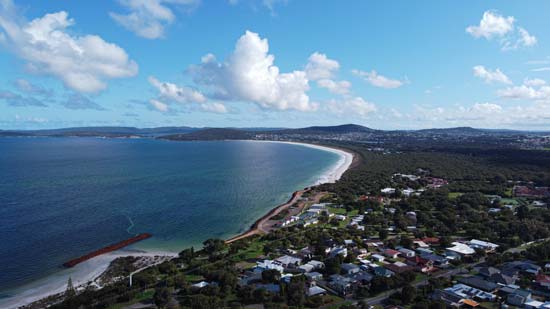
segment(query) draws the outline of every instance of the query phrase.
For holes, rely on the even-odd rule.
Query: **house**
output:
[[[398,250],[403,257],[408,258],[414,257],[416,255],[415,251],[405,248],[401,248]]]
[[[314,270],[314,266],[313,266],[309,264],[305,264],[303,265],[299,265],[297,269],[304,273],[308,273]]]
[[[337,220],[342,221],[346,220],[346,216],[344,215],[336,215],[333,217]]]
[[[371,254],[371,259],[376,262],[383,262],[385,260],[384,256],[377,254],[373,254],[372,256]]]
[[[339,275],[331,275],[330,278],[329,282],[329,286],[341,295],[345,295],[349,293],[351,291],[352,285],[354,281],[353,279]]]
[[[482,277],[488,278],[496,274],[500,274],[502,272],[498,269],[493,267],[481,267],[478,271],[479,275],[484,276]]]
[[[469,302],[465,303],[471,307],[476,307],[480,304],[470,299],[466,298],[466,299],[456,294],[451,291],[437,289],[430,295],[430,299],[437,301],[441,301],[445,303],[447,308],[458,308],[463,306],[465,301]]]
[[[284,267],[287,268],[294,268],[300,265],[303,259],[287,255],[284,255],[274,260],[279,263]]]
[[[414,267],[404,263],[400,262],[396,262],[392,264],[385,264],[384,266],[385,268],[390,270],[395,273],[400,274],[409,271],[413,271],[414,269]]]
[[[523,306],[524,303],[530,301],[532,296],[530,291],[523,290],[518,287],[510,286],[504,286],[499,291],[499,295],[506,299],[507,304],[515,306]]]
[[[476,276],[472,276],[474,277],[465,277],[458,279],[458,282],[475,288],[486,292],[492,293],[496,292],[499,288],[499,285],[493,282],[488,281]]]
[[[421,258],[431,261],[435,267],[441,268],[445,268],[449,267],[449,260],[444,257],[438,255],[432,254],[423,254],[422,253]]]
[[[419,256],[416,256],[411,258],[407,259],[406,263],[411,266],[415,268],[415,270],[416,270],[423,273],[427,273],[432,271],[436,269],[434,267],[432,261],[425,259]]]
[[[504,286],[511,285],[515,284],[516,280],[516,277],[510,276],[507,275],[502,273],[497,273],[499,274],[494,274],[490,276],[487,280]]]
[[[446,255],[452,256],[455,257],[461,257],[475,254],[475,250],[469,246],[465,244],[458,242],[454,242],[452,243],[453,247],[446,248]]]
[[[258,261],[256,266],[253,270],[257,272],[262,272],[265,270],[273,269],[277,270],[282,273],[284,270],[284,268],[282,264],[276,261],[268,260],[264,260],[262,261]]]
[[[345,263],[341,265],[341,271],[346,274],[349,275],[357,273],[360,271],[360,267],[357,265],[349,263]]]
[[[343,247],[336,247],[329,251],[330,252],[329,256],[331,257],[335,257],[335,256],[339,255],[343,257],[347,257],[348,253],[348,252],[347,248]]]
[[[550,276],[546,275],[540,274],[536,276],[535,282],[540,289],[549,290],[550,290]]]
[[[263,289],[272,293],[278,294],[280,291],[280,285],[278,284],[256,284],[255,287],[257,289]]]
[[[529,274],[536,275],[541,272],[542,268],[539,266],[530,261],[513,261],[505,264],[502,268],[502,272],[508,275],[510,275],[519,272],[523,272]]]
[[[402,189],[402,194],[407,197],[411,196],[415,191],[414,189],[408,188],[403,190]]]
[[[492,301],[496,300],[496,295],[491,293],[486,292],[464,284],[459,283],[451,287],[445,289],[445,291],[449,292],[463,299],[475,299],[483,301]]]
[[[483,250],[488,253],[495,252],[499,245],[489,242],[479,240],[475,239],[473,239],[469,241],[469,246],[474,249],[479,249]]]
[[[201,282],[196,283],[191,286],[194,288],[196,288],[201,289],[205,287],[210,285],[211,284],[205,281],[201,281]]]
[[[327,292],[326,290],[320,287],[316,286],[311,286],[307,291],[307,295],[311,297],[311,296],[320,295],[326,294]]]
[[[350,276],[352,278],[357,281],[364,285],[370,283],[374,277],[373,275],[369,273],[364,271],[361,271]]]
[[[393,194],[397,191],[396,190],[395,188],[387,187],[388,188],[381,189],[381,193],[386,194]]]
[[[378,266],[374,268],[374,274],[377,276],[384,277],[388,277],[386,278],[392,277],[395,273],[387,268]]]
[[[386,249],[383,251],[383,255],[389,258],[395,259],[399,256],[400,252],[392,249]]]
[[[416,248],[429,248],[430,246],[428,244],[421,240],[415,240],[414,239],[413,244]]]
[[[317,272],[309,272],[311,273],[306,273],[305,276],[309,281],[316,281],[321,280],[323,279],[323,275],[321,273]]]

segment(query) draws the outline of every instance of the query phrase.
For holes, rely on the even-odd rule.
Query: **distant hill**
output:
[[[315,126],[303,128],[295,129],[287,129],[278,131],[277,133],[288,134],[335,134],[358,133],[367,133],[376,132],[377,130],[362,126],[353,124],[344,124],[346,125],[330,126]]]
[[[179,134],[160,136],[159,138],[163,139],[172,140],[188,141],[199,140],[240,140],[249,139],[254,135],[251,132],[237,129],[219,128],[208,128],[184,134]]]
[[[147,128],[125,127],[72,127],[70,128],[38,130],[33,130],[11,131],[13,135],[26,136],[83,136],[81,137],[90,136],[105,136],[110,137],[133,136],[154,136],[174,134],[180,134],[192,132],[198,130],[197,128],[185,127],[169,127]]]

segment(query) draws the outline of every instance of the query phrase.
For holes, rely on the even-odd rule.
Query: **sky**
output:
[[[214,127],[297,127],[354,123],[378,129],[410,129],[463,126],[531,130],[550,130],[550,1],[403,1],[247,0],[122,0],[106,1],[62,0],[0,0],[0,129],[33,129],[90,126],[124,126],[147,127],[173,126]]]

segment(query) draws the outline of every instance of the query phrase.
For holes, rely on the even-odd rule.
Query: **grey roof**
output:
[[[461,278],[457,281],[464,284],[487,292],[496,290],[499,286],[496,283],[488,281],[476,276],[472,277],[469,277]]]

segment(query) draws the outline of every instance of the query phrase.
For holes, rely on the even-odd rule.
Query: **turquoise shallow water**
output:
[[[320,175],[336,164],[339,158],[338,154],[296,145],[239,141],[209,142],[174,142],[146,139],[50,138],[0,138],[0,294],[22,285],[58,272],[63,262],[139,233],[147,232],[153,234],[153,238],[135,245],[139,249],[171,250],[176,252],[187,246],[198,245],[208,237],[226,238],[245,230],[259,217],[275,206],[287,200],[292,192],[316,182]]]

